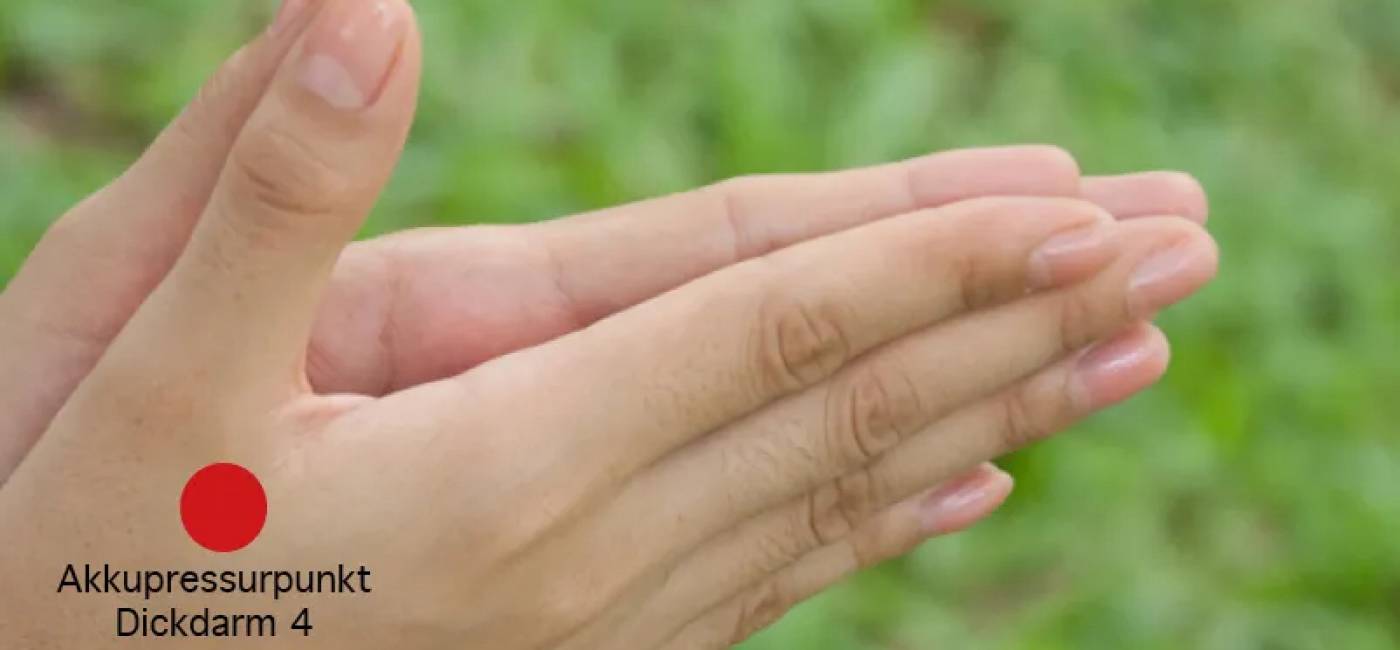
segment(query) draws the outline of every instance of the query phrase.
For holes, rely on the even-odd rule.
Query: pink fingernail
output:
[[[1082,408],[1086,411],[1105,407],[1121,401],[1153,384],[1165,371],[1169,349],[1161,332],[1149,324],[1141,324],[1093,347],[1080,357],[1076,366],[1076,381]]]
[[[300,79],[301,85],[334,108],[344,110],[360,110],[374,103],[398,54],[406,26],[406,6],[399,0],[359,0],[338,3],[320,16],[308,36],[302,54]]]
[[[1029,266],[1029,288],[1042,289],[1051,287],[1076,279],[1100,266],[1107,261],[1109,251],[1104,229],[1099,223],[1057,234],[1040,245],[1032,254]]]
[[[966,527],[983,517],[1001,503],[1010,492],[1013,481],[1011,477],[1000,469],[987,465],[930,493],[921,503],[922,525],[926,535],[931,536],[952,532]]]
[[[1197,274],[1203,263],[1201,247],[1186,243],[1182,243],[1152,255],[1140,263],[1134,271],[1130,281],[1129,290],[1136,308],[1143,314],[1151,313],[1166,307],[1190,294],[1198,285],[1185,280],[1191,276]]]

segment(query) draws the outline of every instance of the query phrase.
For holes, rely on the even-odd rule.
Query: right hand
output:
[[[365,558],[385,580],[372,608],[327,602],[315,640],[329,647],[454,644],[485,647],[718,647],[750,632],[802,597],[860,566],[899,553],[945,523],[912,495],[1151,383],[1166,359],[1160,334],[1133,323],[1192,292],[1214,271],[1214,248],[1201,230],[1181,220],[1149,218],[1114,225],[1098,207],[1069,199],[986,199],[917,211],[849,228],[724,268],[567,336],[482,365],[460,376],[375,399],[315,396],[300,370],[318,295],[336,255],[381,185],[401,130],[382,129],[384,121],[408,121],[417,51],[412,37],[381,95],[371,107],[347,111],[318,103],[295,85],[294,56],[240,138],[242,151],[261,151],[267,133],[319,132],[315,124],[336,124],[331,173],[366,181],[367,189],[295,220],[284,207],[322,196],[278,196],[293,185],[257,188],[227,173],[180,262],[126,327],[0,498],[0,521],[9,538],[4,563],[17,604],[0,613],[7,630],[92,603],[51,598],[53,572],[85,548],[98,548],[117,565],[179,564],[194,555],[165,506],[191,470],[226,457],[257,470],[273,495],[274,519],[260,542],[238,557],[241,562],[299,566],[338,556]],[[1032,262],[1034,249],[1057,233],[1092,225],[1101,238]],[[1139,266],[1156,272],[1145,282],[1129,281]],[[329,519],[347,501],[357,509]],[[1163,266],[1159,251],[1181,253]]]

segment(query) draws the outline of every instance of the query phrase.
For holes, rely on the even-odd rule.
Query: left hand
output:
[[[547,341],[746,257],[912,210],[990,195],[1083,196],[1122,218],[1171,213],[1202,222],[1206,217],[1205,195],[1191,177],[1167,171],[1081,179],[1073,158],[1055,148],[1028,146],[946,152],[896,164],[824,174],[747,177],[689,192],[541,224],[424,229],[352,244],[338,260],[308,351],[308,378],[315,391],[379,395],[454,375],[492,358]],[[56,413],[184,249],[235,141],[304,25],[295,21],[260,35],[226,62],[189,106],[125,174],[77,206],[56,223],[0,297],[0,347],[8,367],[0,383],[0,482],[2,486]],[[737,234],[721,212],[731,206]],[[749,243],[736,253],[730,239]]]

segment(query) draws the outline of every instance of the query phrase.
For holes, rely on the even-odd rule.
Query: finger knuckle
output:
[[[983,256],[976,251],[954,258],[954,275],[959,291],[958,312],[972,311],[995,302],[995,297],[1002,292],[996,289],[997,282],[990,271],[991,266]],[[983,251],[975,243],[970,246],[970,250]]]
[[[919,528],[911,530],[906,527],[886,524],[877,517],[868,525],[842,542],[844,548],[848,554],[846,561],[847,572],[853,572],[875,566],[883,562],[910,552],[928,538]]]
[[[780,581],[774,577],[764,581],[741,597],[733,630],[729,640],[731,644],[739,643],[776,622],[792,607],[792,600]]]
[[[740,207],[761,185],[763,181],[763,176],[751,174],[731,177],[706,187],[706,191],[727,202],[734,207]]]
[[[764,219],[755,219],[751,216],[757,213],[765,195],[771,195],[788,176],[771,174],[752,174],[730,178],[702,189],[700,193],[714,203],[713,210],[722,216],[724,224],[728,229],[732,247],[732,259],[738,261],[768,254],[781,247],[781,238],[773,236],[771,228],[765,227]]]
[[[831,303],[814,304],[791,296],[775,295],[766,299],[760,310],[757,351],[758,374],[765,393],[789,393],[808,387],[830,376],[848,360],[851,348],[849,340],[843,329],[840,309]]]
[[[1018,295],[1026,287],[1028,256],[1026,249],[1038,233],[1054,224],[1098,219],[1099,215],[1092,205],[1073,199],[998,197],[976,200],[961,208],[942,224],[944,231],[932,230],[931,235],[941,240],[946,253],[935,258],[935,263],[945,264],[960,298],[960,310],[967,311],[997,304]]]
[[[1058,322],[1056,323],[1059,342],[1059,351],[1061,355],[1072,353],[1093,341],[1104,328],[1105,317],[1101,299],[1091,291],[1073,291],[1064,295],[1058,302]],[[1127,312],[1126,296],[1121,302],[1120,311]]]
[[[762,176],[753,174],[734,176],[710,185],[708,189],[719,194],[724,194],[733,197],[739,197],[746,196],[757,184],[761,182]]]
[[[1000,414],[1000,442],[1004,450],[1019,449],[1048,435],[1050,426],[1044,415],[1045,409],[1038,409],[1033,397],[1023,385],[1008,392],[999,402]]]
[[[316,215],[334,213],[342,206],[352,186],[348,178],[310,144],[304,136],[282,127],[267,125],[247,131],[240,139],[230,159],[232,181],[236,186],[233,193],[278,216],[291,215]]]
[[[801,525],[793,526],[787,523],[775,530],[758,535],[748,565],[749,573],[759,575],[768,574],[790,564],[819,543],[810,533],[811,532],[804,519]]]
[[[925,419],[916,384],[907,372],[893,363],[873,364],[852,374],[849,380],[836,383],[828,392],[825,423],[827,445],[832,449],[835,461],[844,467],[865,465],[895,446]]]
[[[811,536],[820,545],[826,545],[846,537],[860,525],[878,505],[881,499],[881,492],[875,476],[869,468],[863,467],[823,485],[809,494],[806,508],[808,526]]]
[[[735,177],[709,186],[699,191],[698,195],[712,201],[714,212],[719,216],[723,226],[727,229],[730,238],[731,258],[736,261],[754,257],[756,247],[752,240],[751,227],[743,217],[744,208],[740,205],[744,191],[751,183],[748,177]]]

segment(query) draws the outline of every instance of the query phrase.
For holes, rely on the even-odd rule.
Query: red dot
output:
[[[188,481],[181,496],[180,507],[182,522],[188,534],[196,543],[212,551],[226,553],[242,549],[256,539],[265,524],[267,512],[266,494],[260,482],[249,470],[233,463],[215,463],[200,469]]]

